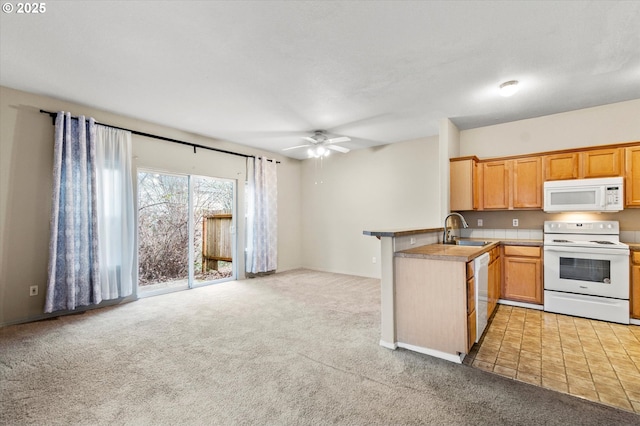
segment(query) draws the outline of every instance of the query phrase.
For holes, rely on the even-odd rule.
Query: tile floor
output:
[[[484,336],[465,359],[466,364],[507,377],[598,402],[640,414],[640,326],[629,326],[556,314],[530,309],[500,305]]]

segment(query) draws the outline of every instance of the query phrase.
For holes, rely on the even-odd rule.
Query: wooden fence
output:
[[[202,272],[205,273],[211,269],[218,270],[218,261],[232,262],[232,213],[229,211],[219,211],[203,217]]]

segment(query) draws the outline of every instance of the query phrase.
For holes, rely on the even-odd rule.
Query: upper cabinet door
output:
[[[625,183],[626,203],[626,207],[640,207],[640,145],[626,148],[625,158],[626,162],[625,173]]]
[[[593,150],[581,152],[580,154],[582,166],[582,170],[581,177],[587,178],[608,177],[622,176],[624,150],[620,148],[611,149]]]
[[[513,167],[513,180],[512,184],[513,192],[513,208],[542,208],[542,158],[538,156],[534,157],[522,158],[513,160],[512,169]]]
[[[545,181],[550,180],[556,180],[577,179],[579,176],[579,157],[578,153],[564,153],[560,154],[545,155],[544,158]]]
[[[477,166],[475,158],[467,158],[465,159],[457,159],[450,162],[450,211],[465,211],[477,209]]]
[[[509,176],[511,161],[494,161],[481,164],[483,177],[482,206],[483,209],[508,209],[510,205],[510,193]]]

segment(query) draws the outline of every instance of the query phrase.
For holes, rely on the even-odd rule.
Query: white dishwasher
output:
[[[476,338],[475,342],[479,341],[488,323],[488,268],[490,257],[489,253],[485,253],[474,259],[475,295],[476,319]]]

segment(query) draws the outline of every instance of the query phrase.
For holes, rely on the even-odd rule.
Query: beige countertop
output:
[[[640,251],[640,243],[624,243],[628,245],[631,250],[633,250]]]
[[[435,232],[442,232],[444,228],[431,228],[409,229],[381,230],[377,231],[369,231],[367,230],[363,231],[363,235],[374,236],[379,238],[382,237],[397,237],[411,235],[426,233]]]
[[[506,245],[542,246],[542,240],[509,240],[489,239],[478,239],[483,241],[492,241],[488,244],[483,246],[470,246],[454,245],[434,244],[417,247],[397,252],[393,255],[396,257],[403,257],[444,260],[464,262],[470,261],[501,244]]]

